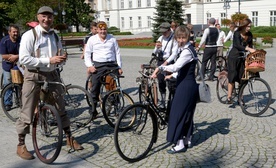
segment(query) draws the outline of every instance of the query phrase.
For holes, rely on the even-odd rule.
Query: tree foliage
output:
[[[79,27],[80,25],[84,27],[89,28],[90,24],[94,19],[94,15],[93,15],[95,12],[88,4],[84,3],[84,0],[66,0],[66,6],[65,4],[66,14],[66,23],[68,23],[70,25],[75,25],[77,29],[77,32],[79,32]]]
[[[156,8],[155,6],[156,11],[154,14],[153,22],[154,20],[153,27],[153,39],[155,42],[160,35],[159,30],[159,26],[160,26],[162,22],[167,22],[171,23],[173,21],[177,22],[180,25],[182,25],[184,21],[184,16],[182,6],[182,2],[179,0],[159,0],[158,2],[157,0]]]
[[[248,18],[248,15],[240,13],[236,13],[236,14],[231,15],[231,20],[237,24],[235,25],[240,25],[240,24],[242,21],[243,20]]]
[[[94,12],[88,4],[86,4],[84,0],[43,0],[45,1],[37,0],[1,0],[0,5],[0,13],[1,11],[0,20],[0,28],[3,28],[7,26],[11,23],[14,23],[18,25],[22,28],[26,27],[26,23],[28,22],[37,20],[36,15],[38,9],[42,6],[49,6],[55,11],[54,27],[62,27],[59,25],[63,25],[63,27],[68,27],[68,25],[74,25],[77,27],[77,31],[79,31],[78,27],[81,26],[85,27],[89,27],[90,22],[94,19],[93,14]],[[63,10],[66,12],[65,15],[61,15]]]

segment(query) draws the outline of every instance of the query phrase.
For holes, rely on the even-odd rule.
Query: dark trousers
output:
[[[166,93],[166,83],[164,74],[160,73],[157,75],[158,83],[158,85],[160,93],[162,94]],[[160,59],[157,64],[159,66],[163,64],[164,62],[164,60],[160,61]]]
[[[206,66],[209,59],[211,62],[211,70],[210,74],[209,79],[213,79],[214,78],[214,74],[216,69],[216,59],[217,51],[217,47],[206,47],[204,50],[204,52],[202,60],[202,64],[201,71],[204,78],[205,76]]]
[[[98,62],[94,62],[95,66],[97,71],[93,73],[92,74],[92,86],[91,93],[93,100],[94,104],[95,104],[99,101],[100,89],[103,81],[103,77],[104,73],[105,73],[109,70],[117,68],[119,66],[114,62],[106,62],[102,63]],[[118,72],[117,70],[116,72]]]

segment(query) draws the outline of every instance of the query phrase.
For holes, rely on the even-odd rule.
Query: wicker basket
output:
[[[243,80],[248,80],[250,75],[250,73],[255,73],[265,71],[265,57],[266,51],[262,50],[257,50],[253,53],[248,54],[245,61],[245,66],[244,73],[242,79]]]
[[[23,83],[23,76],[21,72],[20,71],[20,70],[15,69],[11,69],[10,71],[11,73],[12,83],[21,84]]]
[[[248,54],[248,55],[245,61],[245,70],[250,72],[254,72],[253,73],[265,71],[265,59],[266,51],[262,50],[256,50],[256,52]]]

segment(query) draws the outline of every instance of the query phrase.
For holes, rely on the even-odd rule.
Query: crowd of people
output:
[[[173,154],[186,151],[192,145],[192,137],[194,125],[193,119],[194,113],[199,96],[198,89],[198,85],[196,81],[195,68],[198,60],[197,51],[204,46],[204,52],[202,62],[201,72],[205,78],[205,70],[207,62],[211,60],[211,72],[208,78],[198,79],[197,80],[206,80],[215,81],[216,56],[223,56],[223,47],[225,42],[230,39],[233,40],[228,58],[228,98],[227,103],[232,103],[231,96],[235,82],[241,82],[241,76],[243,73],[244,61],[238,57],[245,51],[254,52],[252,45],[252,33],[250,32],[251,22],[249,19],[244,20],[238,28],[233,22],[229,25],[230,30],[227,36],[220,28],[220,25],[213,17],[208,20],[209,27],[205,29],[200,42],[197,46],[192,24],[185,25],[180,25],[175,21],[161,23],[159,30],[161,36],[157,39],[155,47],[152,53],[158,57],[158,62],[157,67],[150,77],[158,79],[158,86],[161,97],[159,108],[166,108],[166,80],[173,78],[176,82],[176,91],[172,102],[168,124],[167,141],[175,144],[166,152]],[[38,99],[40,89],[34,81],[36,79],[52,81],[61,81],[56,69],[57,65],[64,63],[67,58],[67,54],[63,51],[61,41],[56,39],[57,35],[52,28],[54,17],[54,11],[49,6],[43,6],[38,10],[36,15],[38,22],[32,22],[28,23],[31,30],[26,31],[20,38],[19,28],[15,25],[10,25],[7,36],[3,37],[0,44],[0,53],[2,56],[2,66],[4,78],[4,85],[9,84],[11,76],[10,70],[19,64],[24,66],[24,82],[22,92],[22,107],[19,118],[16,123],[16,128],[18,135],[17,155],[24,159],[29,160],[35,158],[27,149],[25,142],[26,134],[30,134],[30,127]],[[90,26],[90,33],[85,37],[82,58],[87,69],[87,75],[92,74],[92,82],[90,85],[90,91],[96,108],[99,98],[101,82],[101,78],[104,73],[111,68],[118,67],[117,73],[121,75],[123,73],[122,66],[122,60],[119,46],[115,37],[107,33],[107,24],[102,21],[97,23],[93,22]],[[70,128],[70,122],[65,110],[65,105],[63,100],[61,88],[58,85],[50,89],[54,96],[53,104],[59,112],[67,141],[67,145],[73,145],[74,149],[81,150],[84,148],[73,138]],[[5,105],[8,110],[12,103],[8,97],[5,97]],[[93,114],[95,118],[99,112],[94,108]],[[29,91],[35,87],[34,91]]]

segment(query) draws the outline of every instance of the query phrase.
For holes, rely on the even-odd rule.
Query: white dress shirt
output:
[[[44,29],[39,25],[34,28],[37,34],[36,40],[34,43],[35,37],[33,30],[29,30],[22,35],[19,51],[19,60],[20,64],[24,65],[27,69],[31,70],[38,69],[41,71],[47,72],[55,70],[56,66],[55,64],[50,64],[50,58],[57,55],[58,51],[58,49],[61,49],[61,53],[59,54],[63,55],[62,45],[60,40],[58,40],[58,44],[56,44],[56,39],[54,33],[49,34],[45,34],[41,32],[48,32]],[[53,31],[54,30],[50,30],[49,32]]]
[[[162,47],[161,49],[163,52],[163,59],[165,60],[169,58],[171,55],[172,57],[169,61],[175,60],[173,59],[176,57],[177,53],[178,44],[176,40],[175,40],[173,35],[174,35],[172,31],[170,35],[168,38],[167,38],[163,36],[163,35],[159,37],[157,41],[160,41],[162,43]],[[153,53],[155,53],[156,54],[159,49],[158,50],[156,46],[155,47],[153,51]]]
[[[219,36],[217,42],[217,46],[219,47],[223,47],[224,43],[225,36],[225,32],[221,30],[219,30]]]
[[[112,35],[108,34],[107,35],[105,40],[103,41],[102,42],[98,34],[95,35],[90,37],[85,47],[85,53],[84,58],[85,64],[88,68],[89,67],[93,66],[93,61],[98,62],[110,62],[114,61],[117,62],[118,65],[121,69],[122,65],[120,51],[118,44],[116,40]],[[93,52],[93,56],[91,60],[91,55]]]
[[[181,47],[178,47],[178,53],[181,52],[179,57],[174,64],[172,64],[165,66],[160,66],[161,71],[167,71],[173,73],[174,73],[173,76],[175,79],[177,75],[176,71],[177,72],[184,66],[190,62],[198,58],[193,57],[192,53],[187,49],[189,45],[191,45],[189,41],[185,46]]]

